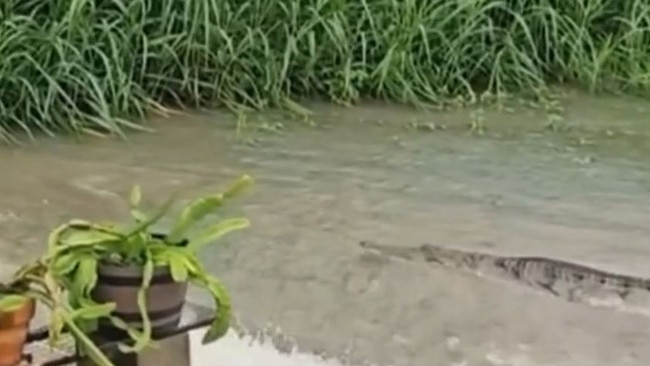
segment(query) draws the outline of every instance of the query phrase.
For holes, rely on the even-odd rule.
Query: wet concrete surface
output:
[[[145,200],[164,199],[173,191],[183,191],[188,198],[222,187],[243,172],[256,178],[256,187],[248,196],[227,210],[231,214],[244,213],[252,219],[253,227],[205,250],[204,257],[210,269],[230,287],[238,316],[249,326],[279,325],[284,334],[295,338],[303,349],[335,355],[348,354],[353,363],[402,366],[459,365],[569,365],[573,366],[646,365],[650,362],[650,318],[570,303],[520,286],[470,274],[394,260],[363,252],[356,243],[364,239],[409,246],[426,242],[512,255],[541,255],[579,262],[612,271],[649,277],[650,174],[646,160],[621,153],[619,141],[608,140],[599,146],[572,144],[566,135],[550,135],[542,130],[543,121],[517,115],[497,119],[483,136],[470,135],[465,119],[454,116],[432,116],[375,106],[323,111],[319,127],[290,126],[281,134],[245,130],[236,136],[227,117],[213,113],[172,118],[154,123],[158,133],[135,135],[127,142],[92,139],[78,143],[62,140],[43,140],[34,145],[0,150],[0,248],[5,261],[15,263],[32,257],[44,246],[48,230],[72,217],[120,219],[126,212],[120,200],[134,183],[142,185]],[[633,121],[643,119],[645,105],[619,115],[620,123],[607,124],[611,116],[593,110],[606,107],[600,101],[568,113],[587,139],[620,125],[644,135],[644,127]],[[403,128],[411,119],[434,120],[446,128],[429,132]],[[193,293],[195,301],[208,301],[203,294]]]

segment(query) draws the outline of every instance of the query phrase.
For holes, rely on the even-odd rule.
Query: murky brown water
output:
[[[279,324],[287,335],[295,336],[303,348],[335,354],[350,350],[353,360],[386,365],[574,365],[578,366],[647,365],[650,360],[650,318],[567,303],[522,287],[462,273],[389,260],[360,251],[356,242],[365,239],[413,246],[425,241],[462,248],[513,254],[536,254],[578,261],[608,270],[650,276],[648,237],[650,233],[650,184],[648,126],[644,125],[648,104],[611,98],[571,99],[563,133],[546,132],[544,116],[526,110],[511,114],[486,111],[485,132],[481,137],[468,132],[469,112],[427,115],[399,108],[371,105],[346,110],[317,107],[319,127],[307,127],[285,122],[283,134],[245,130],[237,138],[227,115],[211,114],[177,117],[155,123],[157,135],[134,135],[130,141],[90,140],[77,144],[60,140],[40,140],[38,145],[0,150],[0,233],[0,246],[6,259],[16,261],[32,256],[43,244],[48,230],[64,219],[79,216],[94,218],[117,217],[123,213],[117,194],[124,194],[134,182],[142,184],[146,196],[162,197],[179,188],[194,196],[246,172],[257,178],[256,188],[237,210],[248,214],[255,225],[250,231],[237,234],[205,253],[206,260],[231,288],[239,316],[249,325]],[[268,117],[267,127],[273,127],[278,117]],[[439,129],[426,131],[432,121]]]

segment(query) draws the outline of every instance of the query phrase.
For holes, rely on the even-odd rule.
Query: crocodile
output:
[[[362,241],[358,244],[364,248],[376,251],[384,255],[395,257],[414,262],[433,263],[447,267],[475,272],[481,274],[488,274],[526,284],[529,286],[543,290],[572,302],[587,302],[593,305],[589,292],[595,290],[604,291],[609,295],[613,294],[624,301],[631,292],[638,290],[645,292],[650,292],[650,279],[621,274],[613,273],[583,265],[547,257],[529,256],[500,256],[484,253],[454,249],[426,243],[416,247],[405,247],[381,244],[369,241]]]

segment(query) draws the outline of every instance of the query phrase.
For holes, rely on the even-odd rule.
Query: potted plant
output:
[[[34,315],[35,304],[33,299],[26,296],[18,289],[14,289],[7,285],[0,285],[0,366],[14,366],[19,364],[22,359],[24,345],[26,341],[30,323]]]
[[[222,193],[212,194],[192,201],[182,210],[169,231],[165,234],[156,231],[151,228],[168,214],[175,200],[170,199],[150,215],[145,214],[140,207],[142,197],[138,185],[132,189],[129,201],[132,223],[125,225],[95,223],[79,220],[73,220],[56,229],[50,236],[48,264],[57,268],[58,279],[70,290],[69,300],[73,308],[110,303],[116,304],[114,311],[103,317],[80,322],[78,326],[87,331],[99,326],[102,336],[116,340],[126,338],[131,344],[123,342],[119,345],[123,352],[137,352],[149,345],[156,333],[175,327],[179,322],[185,300],[188,284],[198,285],[210,293],[217,307],[215,317],[203,340],[204,344],[216,340],[225,334],[229,328],[231,304],[228,292],[219,280],[208,273],[199,259],[198,253],[206,245],[232,231],[249,227],[249,221],[242,217],[211,221],[202,226],[198,225],[222,207],[224,203],[238,194],[252,183],[252,179],[245,174]]]
[[[89,358],[98,366],[115,366],[106,356],[76,324],[79,319],[91,319],[106,316],[113,310],[114,304],[99,304],[80,307],[74,310],[68,307],[64,298],[64,288],[54,279],[55,275],[45,263],[39,260],[21,268],[8,283],[0,284],[0,366],[16,366],[21,363],[23,351],[31,321],[34,316],[37,303],[45,306],[50,310],[49,331],[49,340],[51,345],[56,345],[64,327],[68,329],[78,344],[82,346]]]

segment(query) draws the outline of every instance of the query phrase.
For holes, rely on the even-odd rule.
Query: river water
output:
[[[372,104],[347,109],[314,104],[314,126],[270,114],[252,118],[235,130],[235,119],[224,113],[210,112],[176,115],[150,122],[156,133],[131,135],[128,141],[93,138],[75,142],[65,139],[40,139],[36,144],[0,150],[0,246],[5,260],[16,262],[34,256],[44,243],[48,230],[68,218],[121,218],[125,211],[120,199],[134,183],[142,184],[145,200],[162,199],[178,189],[190,197],[222,187],[243,172],[256,178],[256,188],[227,212],[249,216],[254,226],[206,250],[203,256],[210,269],[230,287],[238,318],[251,329],[277,325],[284,336],[294,340],[305,353],[342,356],[352,365],[428,366],[433,365],[600,366],[647,365],[650,360],[650,319],[644,316],[574,304],[516,285],[449,270],[384,258],[358,249],[357,242],[364,239],[409,246],[425,242],[510,255],[542,255],[582,263],[617,272],[649,277],[650,191],[648,104],[640,100],[581,96],[574,92],[567,97],[565,119],[548,130],[546,114],[519,107],[513,113],[492,110],[425,113],[400,107]],[[231,337],[211,351],[210,360],[231,364],[242,343]],[[267,345],[256,344],[244,364],[261,365],[271,358]],[[309,355],[276,358],[280,365],[326,365]],[[208,301],[200,292],[191,294],[196,302]]]

